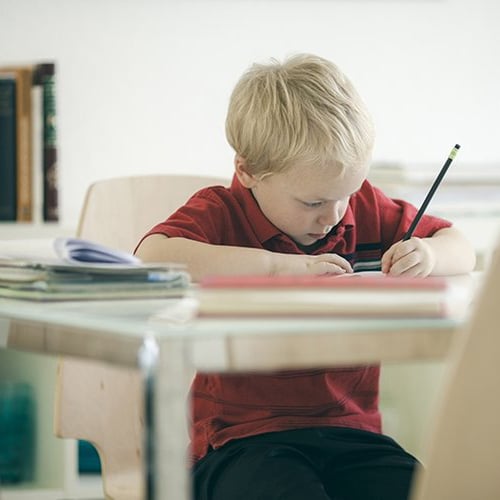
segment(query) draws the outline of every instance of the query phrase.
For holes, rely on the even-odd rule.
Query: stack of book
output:
[[[58,239],[20,240],[8,240],[0,241],[0,297],[36,300],[88,300],[166,297],[182,297],[188,289],[190,284],[190,277],[183,265],[173,264],[144,264],[133,255],[115,250],[89,241],[75,238],[56,238]]]
[[[448,283],[442,278],[415,278],[393,277],[377,273],[357,273],[338,276],[215,276],[207,278],[201,282],[198,292],[198,311],[200,316],[230,316],[271,317],[275,316],[298,317],[310,316],[322,317],[326,316],[355,317],[439,317],[449,314],[449,302]]]
[[[56,128],[55,62],[33,64],[0,66],[0,221],[23,222],[58,221],[58,186]]]

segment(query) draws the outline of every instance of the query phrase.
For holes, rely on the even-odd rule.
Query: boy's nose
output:
[[[327,226],[332,226],[336,225],[339,221],[339,209],[338,204],[333,204],[331,205],[327,205],[321,214],[318,220],[321,225]]]

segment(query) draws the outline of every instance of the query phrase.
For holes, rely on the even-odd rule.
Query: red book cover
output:
[[[379,273],[355,273],[335,276],[330,275],[326,276],[297,275],[283,276],[250,275],[224,276],[210,276],[203,279],[200,283],[201,288],[229,288],[244,289],[267,288],[319,288],[323,289],[338,288],[375,288],[410,289],[442,290],[446,288],[446,282],[445,278],[435,277],[419,278],[390,276]]]
[[[387,317],[437,317],[447,314],[448,290],[446,279],[437,277],[421,278],[395,277],[378,274],[356,274],[352,275],[330,276],[218,276],[208,277],[200,282],[197,294],[200,316],[284,316],[293,317],[304,316]]]

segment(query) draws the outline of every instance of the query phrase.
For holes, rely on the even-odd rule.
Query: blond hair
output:
[[[374,134],[371,118],[363,102],[352,84],[334,63],[317,56],[301,53],[281,63],[273,59],[269,64],[254,64],[245,72],[236,85],[231,96],[226,121],[226,134],[228,141],[237,154],[245,159],[250,174],[259,175],[285,171],[288,167],[304,162],[326,166],[333,164],[345,168],[364,165],[369,161],[373,144]]]

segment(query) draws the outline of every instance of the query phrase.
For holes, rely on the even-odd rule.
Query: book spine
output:
[[[55,77],[55,63],[43,63],[36,65],[35,69],[34,82],[42,86],[43,104],[43,217],[45,221],[59,221],[57,151],[56,118],[56,100]]]
[[[16,205],[17,201],[16,188],[16,81],[14,75],[10,76],[0,76],[0,221],[15,221],[17,209]]]
[[[38,224],[43,223],[43,102],[42,87],[34,82],[31,88],[32,126],[32,207],[33,223]]]
[[[32,68],[21,68],[16,71],[16,81],[17,85],[16,94],[16,100],[17,166],[17,174],[16,178],[17,190],[17,213],[16,220],[19,222],[30,222],[33,220],[32,207],[32,141],[31,98],[32,76]]]

